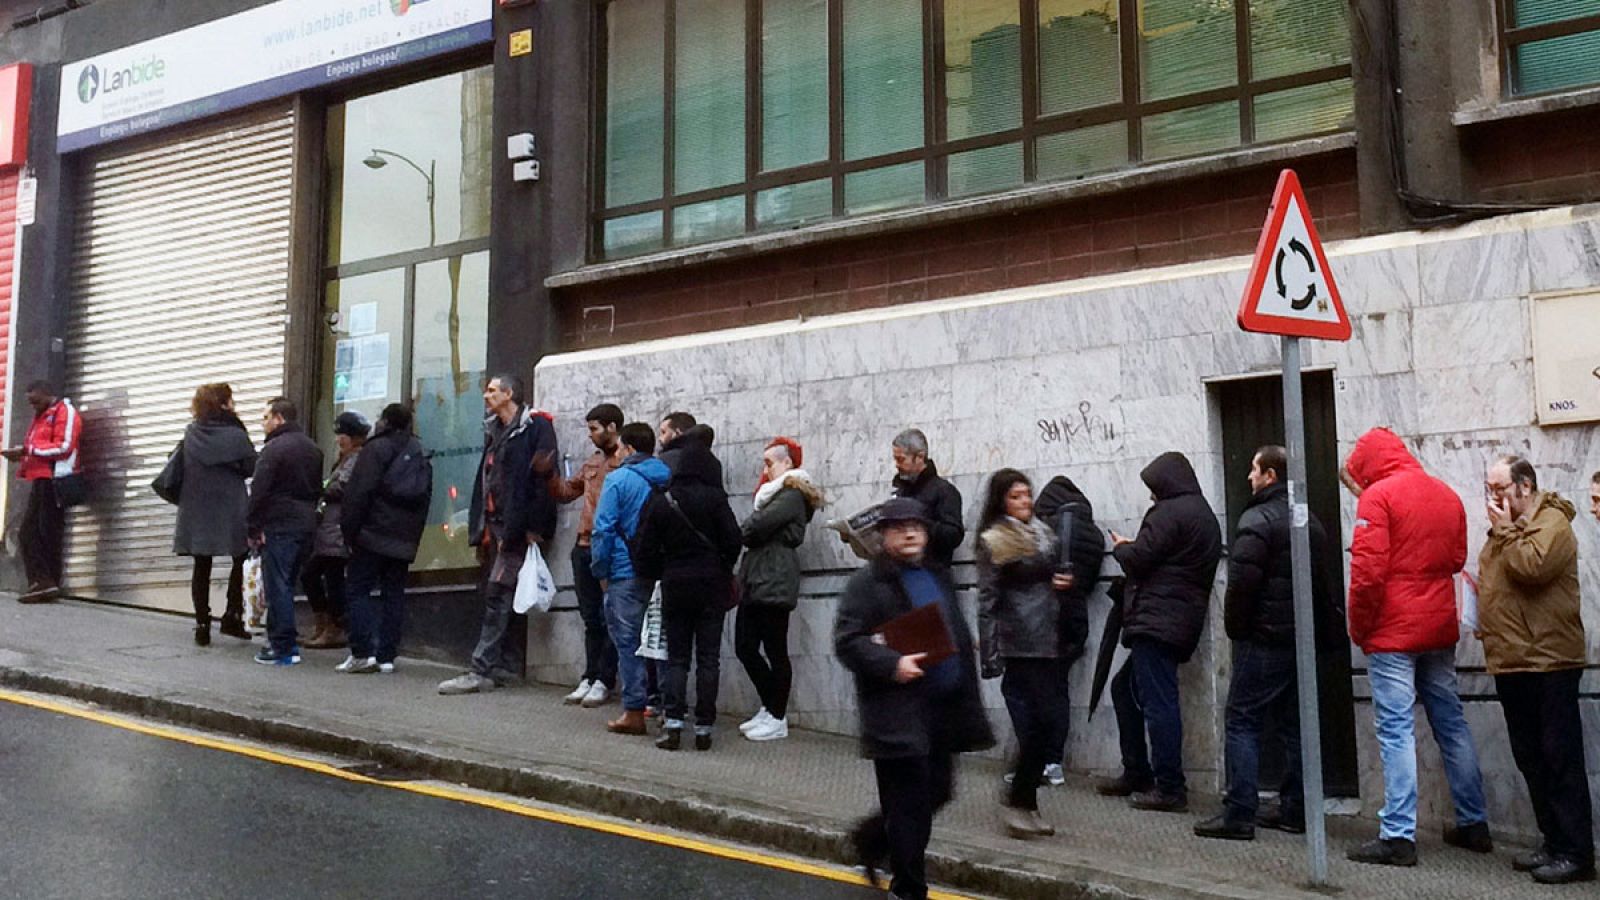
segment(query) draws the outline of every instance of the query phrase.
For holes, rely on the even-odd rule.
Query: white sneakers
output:
[[[590,685],[585,695],[581,698],[581,706],[591,709],[600,707],[608,702],[610,698],[610,691],[602,681],[595,680]]]
[[[377,673],[381,671],[381,667],[375,658],[369,657],[359,658],[352,656],[347,657],[344,661],[335,666],[335,671],[347,674],[366,674]],[[389,669],[393,670],[392,662]]]
[[[1045,766],[1043,777],[1045,781],[1052,786],[1062,786],[1065,782],[1065,777],[1063,767],[1060,763],[1052,763]]]
[[[773,716],[764,706],[750,719],[740,725],[740,730],[748,740],[759,742],[778,740],[788,737],[787,718],[780,719]]]
[[[567,705],[577,705],[584,701],[592,688],[597,683],[586,679],[580,681],[576,688],[570,693],[563,698],[563,703]]]

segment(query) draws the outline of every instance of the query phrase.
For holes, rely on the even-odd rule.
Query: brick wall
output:
[[[563,290],[556,297],[563,349],[576,349],[985,292],[1007,288],[1253,252],[1279,170],[1272,167],[1061,204],[1045,209],[856,240],[847,240]],[[1359,233],[1355,156],[1344,151],[1296,163],[1320,232],[1329,241]]]
[[[1600,201],[1600,114],[1593,109],[1580,109],[1532,118],[1521,118],[1479,125],[1463,130],[1462,149],[1469,181],[1476,197],[1497,201],[1546,202],[1560,206]]]

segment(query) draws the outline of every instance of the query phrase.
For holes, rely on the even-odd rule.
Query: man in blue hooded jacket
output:
[[[655,435],[650,425],[636,422],[624,426],[618,435],[624,462],[606,477],[596,509],[591,545],[591,571],[605,589],[604,610],[608,628],[618,654],[623,714],[607,724],[608,730],[621,734],[642,735],[646,733],[645,714],[647,699],[644,660],[637,655],[645,611],[653,586],[649,580],[637,577],[629,545],[636,533],[644,505],[655,489],[665,487],[671,474],[666,464],[654,457]]]

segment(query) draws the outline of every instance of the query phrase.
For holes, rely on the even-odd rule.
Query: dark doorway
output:
[[[1278,375],[1212,383],[1211,390],[1221,412],[1227,527],[1230,541],[1239,516],[1252,493],[1246,479],[1255,450],[1262,445],[1284,443],[1282,381]],[[1315,560],[1343,596],[1345,585],[1341,549],[1345,545],[1340,518],[1336,424],[1332,372],[1324,371],[1303,374],[1303,399],[1306,418],[1307,492],[1310,509],[1330,535],[1328,558]],[[1325,792],[1328,797],[1357,797],[1358,777],[1350,655],[1346,652],[1320,652],[1318,680]],[[1276,785],[1281,781],[1283,766],[1282,747],[1263,746],[1261,784]]]

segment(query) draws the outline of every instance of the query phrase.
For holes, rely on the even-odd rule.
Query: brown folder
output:
[[[921,664],[924,670],[955,655],[957,651],[940,603],[930,603],[888,621],[876,630],[887,646],[903,655],[922,653],[928,654]]]

